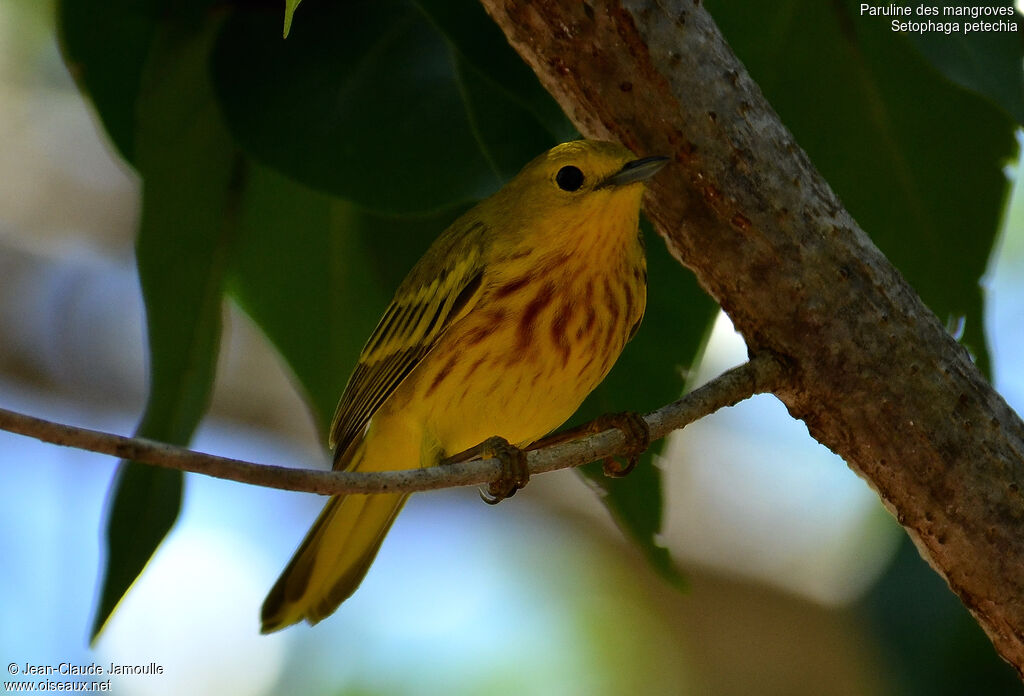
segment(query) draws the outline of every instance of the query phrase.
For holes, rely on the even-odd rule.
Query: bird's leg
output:
[[[476,458],[495,458],[501,462],[502,470],[500,476],[489,484],[486,491],[480,488],[480,496],[486,503],[494,505],[513,495],[527,484],[530,474],[526,459],[526,452],[512,445],[502,437],[494,436],[471,448],[443,460],[442,465],[465,461]]]
[[[609,457],[604,460],[603,473],[610,477],[622,477],[631,472],[638,462],[639,456],[646,451],[650,443],[650,432],[645,420],[642,416],[634,412],[622,412],[602,415],[589,423],[552,435],[532,444],[528,449],[532,450],[571,441],[612,428],[620,430],[626,439],[627,450],[622,456],[623,462],[618,461],[613,457]]]

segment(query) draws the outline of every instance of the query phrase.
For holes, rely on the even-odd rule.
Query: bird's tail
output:
[[[315,624],[335,611],[357,588],[375,557],[387,532],[409,494],[379,494],[371,495],[351,494],[331,498],[265,600],[261,616],[263,633],[274,632],[305,619],[311,624]]]

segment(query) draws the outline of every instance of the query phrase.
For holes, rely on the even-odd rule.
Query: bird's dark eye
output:
[[[572,192],[578,190],[582,185],[584,181],[584,175],[580,169],[574,166],[565,166],[558,171],[555,178],[557,185],[563,190]]]

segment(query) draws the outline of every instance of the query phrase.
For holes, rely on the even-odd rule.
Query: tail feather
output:
[[[374,559],[388,530],[407,498],[407,494],[353,495],[331,498],[265,600],[262,610],[262,633],[268,633],[282,629],[304,619],[313,625],[330,614],[356,590]]]

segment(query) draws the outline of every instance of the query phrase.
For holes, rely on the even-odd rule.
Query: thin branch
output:
[[[493,459],[471,461],[421,469],[379,472],[353,472],[300,469],[260,464],[198,452],[142,438],[128,437],[53,422],[0,408],[0,430],[28,436],[50,443],[114,456],[147,464],[272,488],[329,495],[352,493],[410,492],[489,483],[501,474],[500,462]],[[723,374],[680,399],[645,416],[653,440],[663,438],[671,432],[724,407],[733,405],[755,394],[775,390],[783,372],[781,364],[772,356],[763,354]],[[617,430],[606,430],[578,440],[539,449],[528,454],[530,473],[540,473],[577,466],[621,453],[626,444],[625,436]]]

